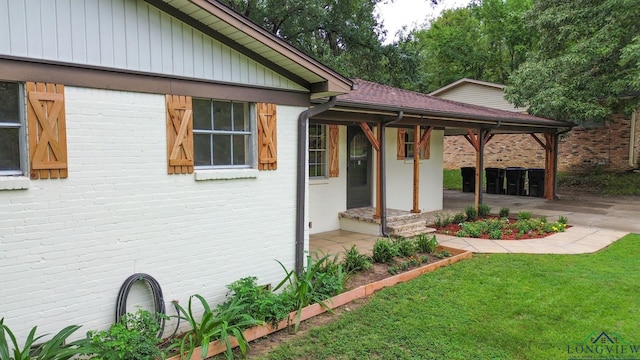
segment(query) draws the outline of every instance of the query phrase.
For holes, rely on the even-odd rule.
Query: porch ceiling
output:
[[[527,133],[556,132],[571,128],[572,124],[566,122],[547,119],[525,114],[494,109],[447,100],[423,94],[391,87],[362,80],[354,79],[354,89],[351,93],[338,96],[335,107],[312,118],[313,122],[346,124],[390,122],[397,118],[399,113],[403,113],[403,118],[388,125],[392,127],[408,127],[419,125],[445,129],[445,135],[458,135],[467,134],[466,128],[483,129],[492,129],[492,133]]]

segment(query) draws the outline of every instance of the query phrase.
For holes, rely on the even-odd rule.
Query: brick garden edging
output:
[[[452,248],[444,246],[438,246],[439,251],[447,250],[452,256],[433,263],[428,264],[372,283],[360,286],[354,289],[345,292],[326,300],[325,303],[330,310],[351,302],[355,300],[369,296],[381,289],[411,280],[421,275],[435,270],[441,267],[447,266],[472,257],[472,252]],[[247,341],[249,342],[285,328],[296,321],[297,312],[295,311],[289,314],[288,318],[280,321],[275,328],[268,324],[253,327],[246,330],[243,333]],[[319,304],[313,304],[302,309],[301,312],[300,321],[303,321],[326,312],[328,310]],[[226,350],[226,345],[217,340],[210,343],[206,358],[222,353]],[[195,360],[202,359],[201,354],[201,348],[197,347],[189,360]],[[175,355],[165,360],[181,360],[181,355]],[[233,347],[237,347],[238,343],[232,336],[230,340]]]

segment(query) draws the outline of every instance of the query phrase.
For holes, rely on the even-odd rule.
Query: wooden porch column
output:
[[[359,124],[365,135],[371,144],[376,153],[376,209],[375,213],[373,217],[376,219],[380,219],[382,216],[382,209],[381,205],[382,201],[381,180],[382,175],[381,170],[381,158],[380,154],[381,138],[382,131],[381,130],[381,124],[377,124],[377,133],[375,136],[368,123],[364,122],[360,122]]]
[[[473,146],[476,152],[475,187],[475,196],[474,205],[476,209],[482,202],[482,176],[481,176],[483,165],[483,154],[484,146],[485,142],[491,139],[492,137],[489,132],[478,128],[478,135],[476,136],[472,128],[467,128],[468,135],[465,135],[465,137],[469,143]]]
[[[433,127],[428,127],[424,134],[420,137],[421,128],[418,124],[414,129],[414,152],[413,157],[414,161],[413,166],[413,207],[411,211],[413,213],[420,213],[421,211],[419,207],[419,192],[420,170],[420,154],[428,142]]]
[[[544,189],[544,198],[548,200],[553,200],[555,195],[555,187],[556,155],[556,141],[557,134],[548,132],[544,134],[544,142],[538,138],[534,133],[530,134],[543,148],[545,151],[545,166]]]

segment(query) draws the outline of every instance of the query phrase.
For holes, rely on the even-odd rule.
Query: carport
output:
[[[482,203],[484,147],[496,134],[529,134],[545,149],[544,198],[550,200],[555,199],[555,186],[558,140],[559,135],[570,130],[572,125],[568,123],[539,117],[456,102],[354,78],[354,87],[352,92],[338,96],[333,107],[310,118],[310,122],[333,125],[358,125],[363,131],[375,152],[376,176],[376,218],[380,218],[384,229],[386,205],[385,198],[385,128],[414,129],[413,168],[413,212],[420,212],[418,195],[419,185],[420,151],[427,145],[432,129],[444,130],[445,136],[464,136],[474,148],[476,154],[475,187],[475,207]]]

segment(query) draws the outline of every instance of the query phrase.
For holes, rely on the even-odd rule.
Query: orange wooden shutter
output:
[[[168,174],[182,174],[193,173],[194,160],[193,133],[193,125],[192,102],[191,97],[187,96],[166,95],[167,117],[167,140],[168,162]]]
[[[421,147],[420,152],[420,158],[425,160],[430,158],[430,137],[428,137],[423,147]]]
[[[30,176],[32,179],[67,178],[68,174],[65,107],[64,102],[64,86],[59,84],[27,82],[27,94],[28,102],[27,113],[29,140]]]
[[[405,136],[406,130],[404,129],[399,128],[398,130],[397,143],[397,160],[404,160],[406,156],[405,151]]]
[[[339,130],[338,125],[329,125],[329,177],[339,177],[339,148],[338,144],[339,140]]]
[[[276,104],[258,103],[257,107],[258,111],[258,165],[258,170],[273,170],[277,169],[277,143],[276,120]]]

